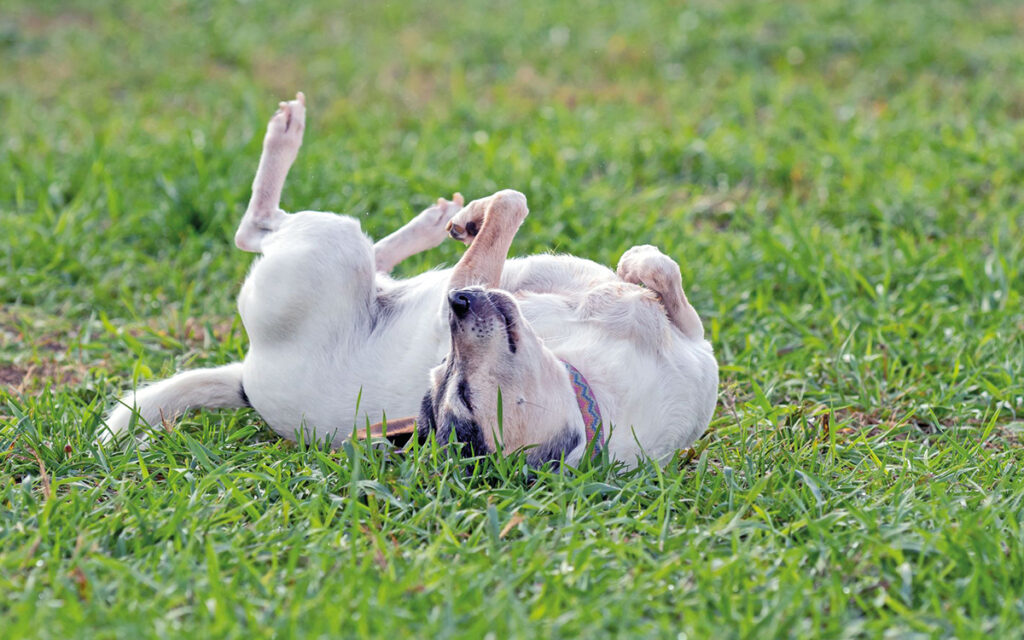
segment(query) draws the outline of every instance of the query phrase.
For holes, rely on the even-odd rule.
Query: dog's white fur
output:
[[[571,463],[579,462],[585,447],[578,437],[584,426],[562,360],[570,362],[587,377],[600,403],[611,457],[633,465],[643,455],[662,461],[703,434],[711,418],[717,395],[717,364],[696,313],[683,296],[678,266],[652,246],[634,247],[623,256],[617,272],[579,257],[545,255],[505,260],[511,239],[526,213],[525,197],[507,190],[463,207],[461,196],[439,202],[374,246],[353,218],[320,212],[285,213],[278,207],[284,180],[302,142],[305,100],[300,93],[295,101],[283,103],[269,124],[250,204],[234,238],[239,249],[261,253],[241,289],[237,304],[251,344],[243,362],[182,373],[140,389],[122,400],[106,420],[110,436],[127,431],[134,412],[145,422],[156,426],[193,408],[238,408],[250,403],[277,434],[295,440],[302,429],[310,439],[342,441],[366,421],[417,414],[427,386],[452,397],[436,399],[434,409],[464,416],[470,413],[452,384],[438,389],[442,377],[466,379],[473,389],[473,414],[490,448],[520,449],[561,437],[572,449],[555,451]],[[474,315],[474,326],[449,318],[449,290],[478,283],[512,293],[488,292],[513,305],[517,320],[514,331],[519,347],[514,354],[501,352],[506,325],[494,326],[496,316]],[[405,257],[441,244],[450,231],[471,246],[456,269],[431,271],[403,281],[385,274]],[[502,391],[504,423],[497,425],[497,390]]]

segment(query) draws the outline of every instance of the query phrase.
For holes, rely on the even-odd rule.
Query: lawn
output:
[[[1024,10],[1018,2],[827,0],[812,2],[351,2],[6,0],[0,16],[0,492],[0,636],[7,638],[533,637],[1023,637],[1024,610],[1024,135]],[[671,463],[620,474],[601,464],[561,473],[531,472],[516,458],[479,460],[468,473],[429,445],[406,454],[282,442],[251,411],[194,413],[143,448],[94,445],[97,421],[119,391],[180,369],[233,361],[247,348],[233,301],[251,259],[230,242],[248,197],[266,118],[299,88],[310,97],[307,139],[285,190],[285,209],[325,209],[356,215],[369,235],[381,238],[441,194],[478,197],[508,186],[526,192],[532,209],[512,252],[566,251],[612,265],[632,244],[655,243],[680,262],[687,292],[703,319],[722,366],[720,404],[706,437]],[[458,260],[451,242],[399,266],[402,275]]]

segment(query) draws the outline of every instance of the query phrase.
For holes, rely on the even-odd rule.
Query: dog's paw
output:
[[[447,230],[451,237],[469,246],[480,232],[486,219],[493,218],[496,224],[510,226],[513,230],[518,228],[528,214],[526,198],[522,193],[512,190],[502,190],[488,197],[471,202],[454,216],[448,224]]]
[[[305,126],[305,95],[301,92],[297,92],[295,100],[279,103],[279,108],[271,118],[268,124],[264,145],[277,150],[297,152],[301,145]]]
[[[629,249],[621,258],[617,267],[617,275],[626,282],[643,286],[654,292],[670,320],[688,336],[694,339],[703,339],[704,335],[703,327],[699,317],[687,300],[682,287],[680,266],[671,258],[652,245],[641,245]]]
[[[467,245],[471,245],[482,226],[484,217],[482,211],[471,211],[469,207],[460,211],[447,223],[446,228],[448,235],[452,238]],[[478,215],[461,215],[464,213]]]
[[[456,192],[450,200],[443,198],[438,198],[437,202],[417,215],[412,222],[415,226],[417,233],[429,238],[436,244],[442,242],[447,235],[449,222],[463,207],[464,199],[461,193]]]
[[[680,268],[676,262],[652,245],[642,245],[632,247],[623,254],[617,266],[617,273],[620,278],[628,283],[641,285],[655,292],[659,299],[663,299],[678,290],[681,294],[681,281]]]
[[[450,200],[439,197],[435,204],[422,211],[406,226],[411,229],[417,237],[426,240],[432,246],[437,246],[446,238],[449,221],[463,208],[464,200],[461,193],[456,192]]]

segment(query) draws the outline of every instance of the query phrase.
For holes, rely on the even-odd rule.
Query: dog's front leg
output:
[[[247,209],[235,235],[236,246],[244,251],[261,252],[263,238],[279,227],[287,215],[280,207],[281,194],[288,171],[294,162],[302,142],[305,119],[305,97],[300,91],[293,101],[281,102],[278,110],[270,120],[264,140],[262,153],[252,188],[252,195]]]
[[[436,247],[442,243],[447,236],[447,226],[452,217],[462,209],[464,203],[463,196],[459,193],[455,193],[450,201],[439,197],[436,204],[423,211],[396,231],[374,244],[375,267],[378,272],[388,273],[400,262],[413,255]]]
[[[513,238],[528,213],[526,197],[522,193],[512,190],[503,190],[483,199],[473,201],[455,216],[449,224],[449,232],[452,237],[470,245],[454,269],[449,286],[453,289],[479,285],[489,288],[498,288],[502,272]]]

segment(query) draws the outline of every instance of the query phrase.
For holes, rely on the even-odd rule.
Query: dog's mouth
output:
[[[439,443],[444,444],[451,438],[464,445],[463,451],[470,455],[483,455],[492,451],[479,424],[473,415],[473,392],[467,379],[460,374],[450,356],[441,366],[434,370],[434,384],[422,398],[417,429],[417,435],[420,442],[425,443],[431,432],[436,433]],[[449,390],[452,385],[456,385],[455,404],[445,400],[449,395]]]
[[[488,319],[497,316],[503,326],[509,352],[516,353],[518,340],[517,321],[518,313],[514,303],[507,294],[475,288],[453,290],[449,293],[450,321],[453,330],[467,322],[474,322],[478,330],[468,332],[472,335],[487,336]]]

